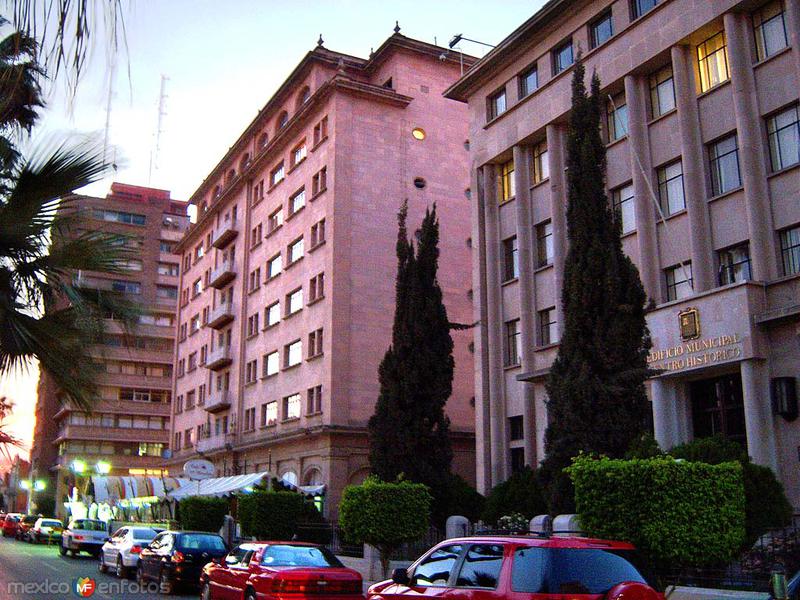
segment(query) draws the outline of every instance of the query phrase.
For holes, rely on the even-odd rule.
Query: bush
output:
[[[672,457],[630,460],[594,459],[585,455],[576,458],[567,470],[574,483],[576,502],[582,529],[591,536],[629,541],[638,547],[654,566],[699,566],[723,564],[732,558],[740,548],[745,535],[744,522],[745,499],[741,465],[732,461],[715,465],[696,462],[675,461]]]
[[[547,512],[547,507],[541,487],[534,472],[526,466],[523,470],[513,475],[506,481],[494,487],[487,496],[482,518],[487,524],[496,524],[502,516],[514,513],[519,513],[529,520],[535,516]]]
[[[344,489],[339,508],[339,523],[349,542],[369,544],[379,549],[384,576],[387,570],[389,559],[393,551],[403,543],[417,540],[425,534],[429,526],[432,498],[426,485],[403,481],[396,483],[386,483],[370,476],[362,485],[348,486]]]
[[[634,459],[639,459],[652,458],[665,455],[654,436],[650,433],[645,433],[633,440],[625,454],[624,458],[629,460]]]
[[[290,540],[298,531],[298,525],[310,523],[325,523],[323,519],[313,504],[299,493],[290,491],[269,491],[257,490],[248,494],[243,494],[239,496],[238,514],[244,535],[253,536],[259,539],[272,540]]]
[[[53,494],[43,494],[39,493],[34,496],[35,512],[37,514],[41,514],[45,516],[55,516],[55,498]]]
[[[714,464],[731,461],[736,461],[742,464],[745,496],[746,530],[745,545],[750,546],[769,529],[783,527],[790,524],[793,510],[785,494],[783,487],[771,469],[752,463],[743,448],[738,443],[720,436],[700,438],[672,449],[669,454],[677,458]]]
[[[217,532],[221,529],[225,517],[229,511],[229,500],[224,498],[197,496],[190,496],[178,501],[178,520],[182,529],[198,531]]]
[[[464,479],[458,475],[452,474],[448,479],[445,485],[438,490],[431,490],[434,496],[433,519],[436,525],[441,527],[445,524],[447,517],[455,515],[464,516],[472,522],[479,520],[484,510],[486,499]]]

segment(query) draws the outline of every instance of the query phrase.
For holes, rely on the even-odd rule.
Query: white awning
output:
[[[92,476],[94,501],[98,503],[109,502],[142,497],[155,497],[162,498],[171,491],[188,482],[186,479],[170,477],[142,476]]]
[[[190,496],[223,496],[228,495],[254,485],[260,482],[264,479],[270,477],[270,472],[255,473],[240,475],[206,479],[206,480],[186,482],[178,488],[168,493],[167,497],[177,500]]]

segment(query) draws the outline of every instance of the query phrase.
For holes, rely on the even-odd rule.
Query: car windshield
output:
[[[265,566],[276,567],[299,566],[308,567],[343,567],[342,563],[330,552],[325,548],[306,546],[276,545],[266,546],[260,563]]]
[[[19,517],[15,516],[10,516],[10,515],[6,517],[6,521],[9,522],[17,522],[19,521]]]
[[[157,533],[155,530],[147,528],[134,528],[132,531],[132,535],[133,539],[140,541],[149,541],[153,539]]]
[[[95,520],[83,519],[85,520],[77,520],[73,522],[70,526],[71,529],[77,529],[91,531],[106,531],[106,526],[103,521]]]
[[[224,542],[220,536],[209,534],[183,534],[177,537],[176,547],[181,550],[219,551],[225,552],[226,548]]]
[[[26,524],[34,524],[38,519],[38,517],[34,515],[28,515],[23,518],[22,522]]]
[[[54,520],[44,520],[40,523],[42,527],[62,527],[62,523],[60,521]]]
[[[516,549],[512,571],[512,588],[515,592],[549,594],[604,594],[620,582],[632,582],[647,583],[645,579],[627,558],[631,551],[618,550],[567,548],[527,547]]]

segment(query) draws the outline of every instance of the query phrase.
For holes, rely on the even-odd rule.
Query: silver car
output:
[[[149,544],[160,530],[142,526],[126,526],[119,529],[106,541],[101,550],[98,567],[101,573],[112,569],[119,578],[127,578],[138,565],[141,549]]]
[[[69,552],[72,556],[76,556],[79,552],[83,551],[95,556],[99,556],[100,551],[108,536],[106,523],[100,520],[88,519],[76,519],[69,523],[68,527],[63,531],[61,544],[59,550],[61,555],[64,556]]]

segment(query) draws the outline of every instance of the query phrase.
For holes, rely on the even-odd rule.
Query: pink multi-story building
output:
[[[571,101],[570,86],[575,55],[582,49],[587,73],[598,72],[606,102],[607,192],[621,222],[623,248],[637,265],[651,305],[647,318],[653,342],[650,364],[657,371],[648,383],[656,438],[666,448],[696,438],[718,433],[740,442],[755,461],[775,469],[795,506],[800,506],[800,426],[796,385],[800,364],[800,328],[800,135],[798,97],[800,86],[800,2],[796,0],[551,0],[467,72],[445,95],[469,103],[472,164],[475,309],[482,328],[476,336],[477,458],[479,487],[485,490],[525,464],[536,465],[542,458],[547,416],[544,380],[557,351],[562,322],[560,296],[566,252],[565,142]]]
[[[215,462],[219,476],[266,470],[296,485],[326,485],[328,506],[335,508],[343,486],[363,479],[368,472],[366,425],[378,395],[377,367],[390,342],[394,307],[396,212],[408,198],[410,227],[419,223],[426,208],[436,202],[441,224],[440,280],[450,319],[467,323],[471,317],[467,118],[466,107],[441,95],[461,75],[459,59],[441,48],[394,34],[366,60],[332,51],[320,44],[307,54],[191,197],[199,217],[175,250],[182,255],[172,423],[172,466],[199,455]],[[454,333],[456,376],[447,409],[452,425],[456,472],[474,480],[474,434],[472,332]]]

